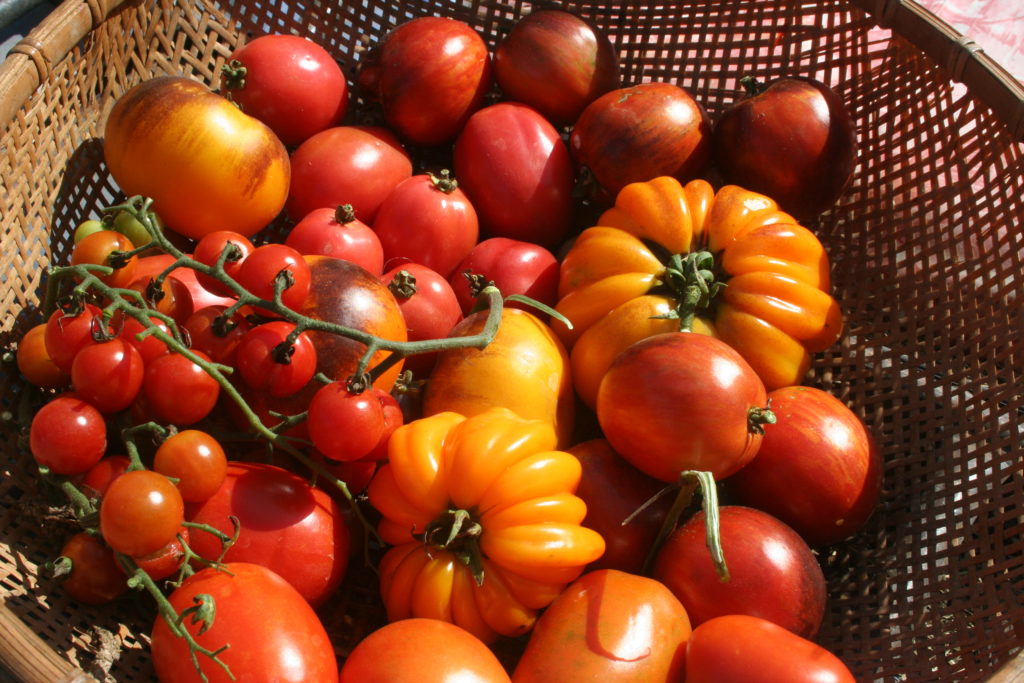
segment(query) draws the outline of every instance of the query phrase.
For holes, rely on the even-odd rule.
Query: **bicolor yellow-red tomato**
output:
[[[368,489],[370,503],[383,515],[378,527],[382,539],[392,546],[380,563],[381,592],[390,621],[422,616],[455,623],[488,643],[500,636],[517,636],[531,630],[540,610],[548,605],[606,549],[601,535],[581,525],[587,506],[574,493],[581,476],[581,465],[573,455],[556,449],[556,435],[549,421],[524,419],[501,407],[469,418],[447,411],[400,426],[389,440],[388,462],[379,469]]]
[[[817,236],[779,208],[771,198],[730,184],[715,192],[708,182],[695,179],[684,186],[672,177],[661,177],[628,185],[618,195],[614,206],[602,214],[596,225],[583,231],[561,264],[558,310],[572,322],[572,330],[556,320],[551,325],[571,351],[574,383],[583,400],[593,407],[599,381],[618,352],[639,339],[666,331],[689,329],[718,337],[737,350],[755,370],[769,389],[800,383],[809,367],[811,354],[826,349],[837,340],[843,328],[839,304],[830,296],[829,260]]]
[[[250,237],[274,219],[284,206],[289,190],[291,166],[286,148],[269,128],[202,84],[187,78],[167,76],[148,79],[126,92],[115,104],[105,126],[104,155],[111,174],[126,194],[152,197],[153,206],[168,227],[179,233],[196,239],[217,230],[230,230]]]

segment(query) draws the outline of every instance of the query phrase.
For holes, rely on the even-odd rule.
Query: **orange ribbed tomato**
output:
[[[382,540],[394,546],[383,556],[380,567],[381,592],[390,621],[413,617],[434,618],[454,623],[490,643],[500,636],[517,636],[531,630],[540,610],[548,605],[606,549],[601,535],[581,525],[587,506],[574,493],[581,476],[581,464],[572,454],[557,450],[555,433],[549,421],[524,419],[505,408],[495,408],[470,418],[448,411],[417,420],[396,429],[389,443],[388,463],[379,469],[368,489],[369,501],[383,515],[378,527]]]
[[[688,329],[718,337],[737,350],[755,370],[769,389],[800,383],[809,367],[810,354],[827,349],[843,331],[840,307],[830,294],[829,261],[822,244],[812,232],[782,211],[771,198],[730,184],[717,192],[704,180],[693,180],[684,186],[669,176],[627,185],[618,195],[614,206],[602,214],[596,225],[583,231],[561,263],[558,310],[574,324],[571,330],[556,320],[551,325],[571,351],[573,379],[583,400],[593,407],[599,381],[618,352],[637,340],[663,332]]]

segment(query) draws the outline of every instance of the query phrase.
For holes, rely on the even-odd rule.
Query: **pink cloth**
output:
[[[919,0],[920,4],[952,26],[956,30],[974,41],[991,57],[1019,81],[1024,82],[1024,2],[1020,0]]]

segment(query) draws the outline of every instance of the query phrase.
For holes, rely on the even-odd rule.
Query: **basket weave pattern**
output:
[[[816,359],[809,382],[836,394],[867,421],[885,458],[885,484],[880,507],[867,528],[851,542],[822,552],[831,598],[821,638],[864,681],[985,681],[1024,645],[1024,543],[1022,539],[1024,424],[1024,240],[1019,224],[1024,217],[1024,149],[996,115],[949,75],[963,65],[937,64],[912,43],[877,29],[877,19],[850,2],[764,0],[682,1],[667,4],[568,2],[568,6],[606,30],[622,57],[624,84],[663,79],[689,89],[714,117],[739,96],[738,78],[750,72],[762,80],[797,73],[827,81],[843,96],[856,122],[861,155],[853,185],[838,205],[814,224],[833,261],[834,294],[846,313],[847,332],[840,344]],[[478,28],[492,46],[531,4],[478,0],[391,3],[304,1],[288,12],[270,0],[205,2],[161,0],[120,7],[62,59],[43,65],[47,78],[6,129],[0,145],[0,279],[0,340],[12,343],[33,323],[47,264],[68,262],[72,228],[118,196],[102,162],[102,124],[117,95],[153,74],[183,73],[210,84],[233,47],[250,37],[269,32],[298,32],[321,41],[353,76],[361,46],[402,21],[425,14],[452,15]],[[151,680],[145,646],[151,616],[144,598],[112,608],[84,608],[69,601],[39,567],[58,552],[65,534],[13,425],[3,426],[0,462],[0,592],[8,607],[63,656],[99,677],[94,657],[103,640],[94,623],[121,639],[124,650],[110,673],[119,682]],[[342,655],[366,629],[372,592],[346,587],[327,619]],[[24,390],[13,367],[6,367],[0,381],[3,410],[17,413]]]

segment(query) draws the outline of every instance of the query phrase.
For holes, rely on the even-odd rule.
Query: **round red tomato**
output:
[[[226,477],[227,465],[226,455],[220,443],[208,433],[198,430],[184,430],[170,436],[160,444],[154,456],[153,470],[178,480],[177,486],[185,502],[200,502],[206,500],[218,490]]]
[[[476,245],[451,276],[450,283],[458,299],[464,315],[468,315],[474,306],[480,291],[485,285],[494,284],[505,297],[514,294],[521,294],[552,307],[556,304],[559,273],[559,264],[553,253],[542,246],[529,242],[500,237],[495,237],[483,241]],[[509,302],[514,306],[542,315],[534,309],[521,304]]]
[[[296,324],[285,321],[273,321],[251,328],[241,339],[235,352],[235,364],[241,378],[251,389],[278,397],[289,396],[299,391],[313,378],[317,364],[317,353],[309,334],[304,331],[292,340],[291,335],[296,329]]]
[[[135,399],[141,389],[144,371],[143,357],[136,347],[123,338],[116,337],[107,341],[88,345],[76,355],[71,371],[72,383],[79,395],[103,413],[111,414],[127,408]]]
[[[441,175],[427,174],[414,176],[402,182],[390,193],[381,206],[372,228],[379,237],[384,250],[385,262],[389,268],[401,261],[407,260],[419,263],[436,271],[447,278],[475,245],[479,236],[479,225],[476,211],[454,179],[444,170]]]
[[[348,390],[344,381],[335,381],[320,388],[309,403],[307,423],[310,437],[317,450],[330,459],[340,461],[358,460],[368,455],[379,443],[384,432],[385,420],[383,406],[373,389],[354,394]]]
[[[87,495],[94,497],[103,497],[111,482],[126,471],[131,463],[130,459],[123,455],[110,455],[103,458],[87,471],[81,481],[81,486]]]
[[[216,362],[233,366],[236,349],[241,339],[251,327],[246,318],[237,314],[229,318],[222,317],[228,307],[220,305],[204,307],[191,315],[185,323],[184,327],[188,331],[193,350],[202,352]]]
[[[460,303],[450,283],[437,272],[421,264],[409,262],[401,264],[382,276],[381,280],[387,285],[397,301],[406,322],[409,341],[415,341],[445,338],[463,316]],[[436,353],[413,355],[406,359],[404,368],[412,370],[418,376],[428,374],[436,358]]]
[[[572,227],[574,172],[572,159],[557,130],[537,111],[523,104],[504,102],[484,108],[471,117],[456,141],[454,149],[454,172],[478,214],[482,231],[490,236],[501,236],[553,247],[563,241]]]
[[[86,304],[77,310],[60,308],[53,312],[47,322],[44,334],[44,346],[54,364],[69,375],[75,355],[84,347],[95,342],[93,336],[95,332],[103,331],[102,312],[99,308],[91,304]]]
[[[179,353],[169,353],[155,359],[146,367],[143,382],[143,392],[149,408],[159,420],[181,426],[193,424],[209,415],[215,406],[220,393],[220,384],[200,366]],[[208,357],[200,351],[192,351],[197,356],[208,361]]]
[[[100,530],[105,541],[116,551],[132,556],[143,556],[158,551],[174,539],[184,519],[184,504],[178,489],[165,475],[149,470],[132,470],[124,473],[112,481],[102,499],[100,507]]]
[[[695,626],[718,616],[729,614],[747,614],[767,619],[803,637],[810,638],[816,634],[823,619],[827,596],[823,573],[815,555],[795,531],[767,513],[741,506],[722,506],[719,511],[721,543],[729,573],[728,581],[719,577],[706,544],[705,515],[700,511],[672,533],[658,554],[652,575],[665,584],[681,601]]]
[[[76,601],[86,604],[97,605],[109,602],[124,593],[128,588],[125,575],[117,561],[113,550],[97,537],[85,532],[79,532],[67,539],[60,553],[60,558],[55,563],[55,571],[61,578],[63,590]]]
[[[451,18],[427,16],[404,22],[387,34],[381,44],[377,85],[377,93],[389,126],[405,139],[418,145],[435,145],[451,140],[459,133],[469,116],[480,107],[493,81],[491,64],[488,48],[481,37],[466,23]]]
[[[306,38],[288,34],[268,34],[255,38],[232,53],[221,75],[221,82],[228,96],[239,105],[244,112],[264,122],[288,146],[297,145],[316,133],[340,123],[348,107],[348,88],[346,79],[337,62],[322,46]]]
[[[356,218],[353,208],[349,203],[335,208],[315,209],[300,220],[288,233],[284,243],[304,255],[314,254],[344,259],[360,266],[377,276],[383,271],[384,253],[380,238],[372,228]]]
[[[674,332],[652,336],[633,344],[618,356],[601,381],[597,397],[597,416],[602,429],[611,446],[627,460],[646,473],[665,482],[676,482],[681,472],[687,470],[710,471],[716,479],[725,478],[747,463],[756,453],[763,435],[763,423],[771,418],[766,408],[767,396],[763,383],[746,361],[728,345],[712,337],[692,332]]]
[[[342,581],[347,567],[350,543],[349,531],[339,505],[325,492],[309,484],[303,477],[271,465],[243,462],[230,462],[224,482],[214,494],[203,502],[188,505],[188,520],[209,525],[231,535],[234,529],[229,517],[235,516],[242,527],[238,538],[223,558],[229,562],[250,562],[262,565],[284,578],[312,605],[322,604]],[[192,549],[205,558],[217,558],[221,552],[221,543],[213,534],[194,528],[190,540]]]
[[[384,128],[360,126],[337,126],[316,134],[300,145],[292,154],[292,183],[286,207],[288,214],[296,221],[317,209],[332,208],[347,204],[352,205],[356,218],[371,225],[380,205],[395,186],[412,175],[411,159],[391,132]]]
[[[482,642],[465,630],[448,622],[434,619],[408,618],[383,626],[360,642],[347,658],[341,672],[340,681],[348,683],[453,683],[459,681],[478,683],[509,683],[509,677],[494,653]]]
[[[37,463],[50,469],[52,473],[60,475],[82,474],[94,466],[103,456],[107,446],[106,425],[103,415],[92,405],[76,396],[58,396],[40,408],[33,417],[30,428],[30,450]]]
[[[238,282],[253,295],[268,301],[273,301],[278,280],[285,279],[285,284],[281,294],[281,303],[293,310],[299,310],[309,293],[311,277],[309,267],[299,252],[285,244],[271,243],[258,247],[243,261],[238,273]],[[291,277],[285,277],[282,272],[287,272]]]
[[[231,245],[231,249],[224,257],[223,267],[225,274],[237,281],[244,261],[256,248],[247,237],[235,232],[222,230],[209,233],[200,239],[193,250],[193,258],[204,265],[213,266],[220,260],[224,251]],[[233,296],[233,292],[224,284],[209,275],[195,271],[198,282],[207,290],[226,296]]]
[[[168,352],[168,346],[154,334],[148,334],[140,340],[137,336],[149,329],[135,318],[125,316],[120,325],[119,337],[133,346],[139,353],[144,363],[150,362],[157,357]],[[170,327],[161,319],[155,315],[149,315],[149,326],[157,328],[168,335],[172,335]]]
[[[75,245],[70,260],[71,265],[97,264],[114,268],[113,272],[108,275],[96,275],[104,282],[112,287],[123,288],[133,281],[137,260],[136,255],[119,261],[110,259],[119,252],[123,253],[133,250],[134,246],[126,236],[114,230],[101,230],[84,238]]]
[[[200,654],[197,658],[204,677],[196,670],[186,641],[172,632],[162,617],[158,616],[153,628],[151,647],[154,667],[159,680],[180,683],[223,683],[246,680],[270,680],[282,683],[337,683],[338,667],[333,646],[319,617],[298,592],[278,575],[262,566],[241,562],[228,562],[223,571],[213,568],[203,569],[187,579],[168,598],[173,609],[179,613],[198,604],[215,609],[216,617],[206,621],[187,618],[181,623],[203,648],[214,651],[230,644],[218,657],[230,670],[230,674],[215,662]]]
[[[16,362],[19,370],[28,382],[42,388],[58,388],[67,385],[70,380],[69,374],[57,366],[47,349],[45,343],[46,323],[41,323],[30,328],[18,342],[16,354]]]
[[[144,571],[156,582],[168,578],[180,570],[185,560],[185,552],[182,540],[187,544],[189,537],[188,527],[181,526],[176,537],[158,550],[146,555],[131,557],[137,566]]]

